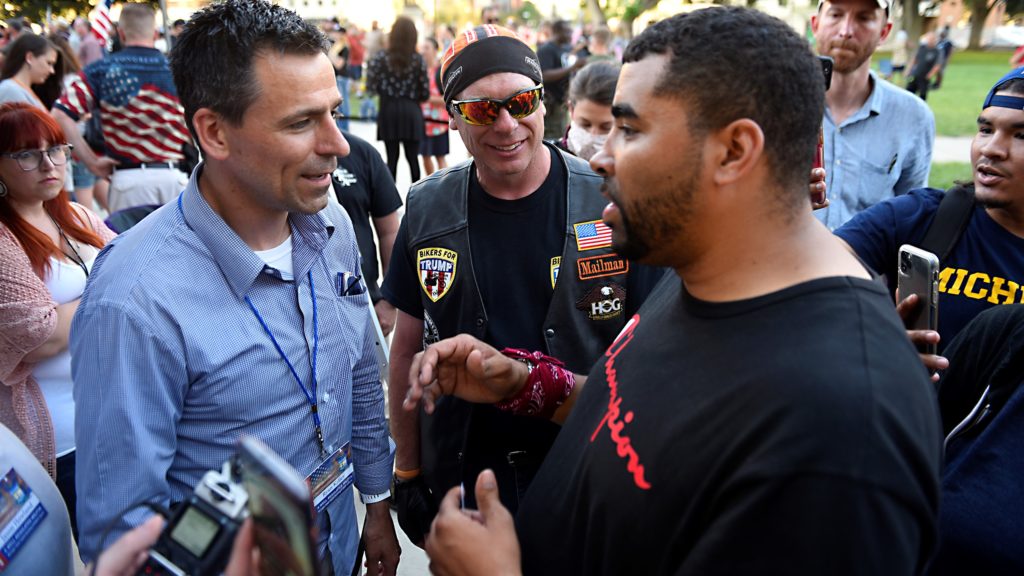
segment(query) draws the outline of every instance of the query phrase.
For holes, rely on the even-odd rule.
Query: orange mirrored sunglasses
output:
[[[521,119],[533,114],[539,107],[543,99],[543,84],[521,90],[502,100],[487,98],[481,98],[452,101],[451,106],[468,124],[480,126],[493,124],[497,119],[501,110],[506,109],[513,119]]]

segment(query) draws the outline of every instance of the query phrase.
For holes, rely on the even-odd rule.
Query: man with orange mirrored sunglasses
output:
[[[395,498],[401,525],[414,543],[421,544],[441,498],[448,489],[463,482],[469,487],[483,468],[493,468],[498,474],[502,500],[513,512],[559,430],[549,422],[507,414],[486,406],[446,397],[432,416],[402,410],[411,358],[428,343],[467,332],[499,348],[539,350],[562,359],[571,370],[587,370],[616,336],[659,278],[660,270],[635,266],[611,250],[611,232],[600,220],[606,202],[600,194],[601,179],[583,162],[544,142],[544,88],[537,54],[508,29],[486,24],[460,34],[442,57],[441,83],[452,130],[458,131],[473,159],[436,173],[411,187],[382,294],[400,310],[391,351],[390,395],[392,435],[397,445]],[[467,490],[467,505],[472,505],[472,490]]]

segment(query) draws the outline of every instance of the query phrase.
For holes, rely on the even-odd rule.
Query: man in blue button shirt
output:
[[[189,127],[206,158],[180,196],[109,245],[98,259],[74,323],[72,340],[79,460],[81,551],[87,561],[96,557],[105,525],[118,520],[108,541],[143,519],[146,513],[128,507],[151,500],[165,504],[183,501],[207,469],[217,468],[235,452],[237,437],[244,432],[262,439],[305,476],[336,460],[354,463],[341,492],[317,500],[321,553],[336,574],[348,574],[354,565],[359,537],[352,491],[353,480],[368,508],[364,533],[368,564],[374,573],[394,574],[400,554],[387,503],[394,449],[388,434],[369,306],[360,277],[359,254],[351,223],[339,205],[327,202],[337,158],[350,152],[332,117],[340,101],[323,35],[292,12],[260,0],[227,0],[196,14],[180,37],[171,64]]]
[[[889,21],[888,0],[819,0],[817,13],[810,19],[818,53],[835,59],[831,87],[826,94],[826,109],[824,117],[824,163],[830,206],[814,214],[833,231],[858,213],[884,199],[926,186],[930,167],[935,130],[934,116],[925,103],[916,97],[880,78],[870,70],[871,57],[878,45],[887,38],[893,26]]]

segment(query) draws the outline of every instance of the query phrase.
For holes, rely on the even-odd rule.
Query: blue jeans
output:
[[[337,122],[338,128],[347,131],[349,128],[348,116],[350,115],[349,90],[349,78],[344,76],[336,76],[336,83],[342,98],[342,102],[337,111],[343,116]]]
[[[369,93],[365,93],[361,102],[360,111],[360,116],[365,119],[370,120],[376,120],[377,113],[375,100],[373,95]]]

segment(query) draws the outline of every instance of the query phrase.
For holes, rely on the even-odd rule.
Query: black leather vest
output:
[[[586,374],[625,324],[626,277],[630,263],[614,254],[599,224],[606,201],[600,193],[602,178],[590,170],[586,162],[557,150],[554,158],[564,164],[567,177],[565,240],[553,294],[543,325],[546,353],[563,361],[573,372]],[[409,243],[406,247],[416,263],[424,312],[424,344],[465,332],[484,340],[488,319],[474,274],[468,228],[468,200],[470,173],[474,164],[470,161],[432,175],[409,189],[405,220]],[[521,496],[557,434],[558,427],[550,423],[508,415],[488,406],[472,405],[447,396],[440,401],[433,415],[421,414],[421,465],[424,476],[438,498],[461,481],[473,487],[476,472],[488,466],[497,472],[503,503],[514,511]]]
[[[565,165],[567,178],[565,241],[553,295],[543,326],[548,355],[561,359],[573,372],[586,373],[625,324],[625,281],[629,263],[614,254],[608,243],[589,239],[597,248],[579,250],[578,239],[577,228],[584,234],[596,234],[602,211],[607,202],[600,193],[601,177],[595,174],[584,161],[559,151],[556,155]],[[425,312],[436,327],[427,326],[424,335],[445,338],[466,332],[482,340],[489,320],[474,276],[468,228],[468,185],[472,162],[467,162],[414,185],[408,194],[406,222],[409,241],[408,249],[417,262],[421,279],[420,297]]]

